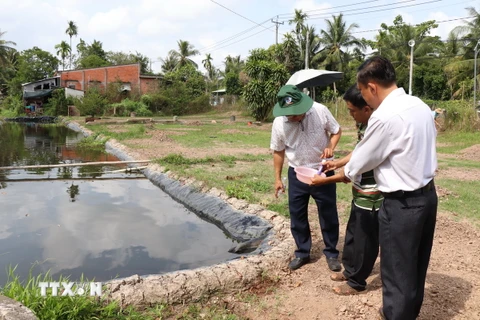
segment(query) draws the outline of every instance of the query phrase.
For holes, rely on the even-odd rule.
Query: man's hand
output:
[[[309,185],[323,185],[328,183],[330,182],[327,182],[326,176],[322,173],[321,175],[315,174],[311,179],[311,184]]]
[[[339,165],[339,164],[338,160],[330,160],[323,163],[323,172],[327,172],[335,170],[342,166]]]
[[[275,198],[278,198],[279,192],[285,193],[285,187],[282,181],[281,180],[277,180],[274,187],[275,189]]]
[[[321,156],[321,158],[329,158],[333,157],[333,150],[334,149],[326,147],[328,148],[325,148]]]

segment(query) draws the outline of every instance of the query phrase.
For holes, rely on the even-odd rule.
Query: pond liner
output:
[[[30,117],[24,116],[22,117],[6,118],[3,120],[10,122],[32,123],[53,123],[57,122],[58,118],[54,116],[40,116]]]
[[[142,171],[149,180],[176,201],[182,204],[188,209],[204,220],[214,224],[218,227],[229,237],[238,242],[243,242],[258,238],[265,238],[256,250],[250,254],[255,254],[259,252],[263,252],[268,249],[269,231],[273,228],[269,222],[254,214],[249,214],[239,210],[236,210],[223,200],[213,195],[201,192],[193,186],[187,185],[180,181],[171,179],[165,174],[161,172],[147,168]],[[115,147],[118,142],[107,141],[105,145],[107,152],[124,161],[136,161],[119,147]],[[69,122],[65,125],[75,131],[82,132],[85,137],[91,134],[89,130],[74,122]]]

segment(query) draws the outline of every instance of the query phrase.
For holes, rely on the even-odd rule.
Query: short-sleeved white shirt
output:
[[[270,149],[276,151],[280,151],[284,150],[290,166],[294,168],[302,166],[313,168],[318,168],[323,151],[329,144],[331,134],[338,134],[340,126],[326,106],[316,102],[314,102],[313,106],[306,114],[304,118],[301,122],[289,122],[286,116],[277,117],[273,122]]]

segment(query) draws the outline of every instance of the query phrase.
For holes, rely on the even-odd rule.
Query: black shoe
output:
[[[298,269],[304,265],[310,262],[310,257],[300,258],[296,257],[298,258],[293,259],[289,264],[289,268],[292,270],[294,270]]]
[[[327,258],[327,262],[328,266],[331,271],[337,272],[341,271],[342,268],[340,263],[337,258]]]

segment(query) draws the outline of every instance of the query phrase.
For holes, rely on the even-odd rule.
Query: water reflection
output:
[[[227,251],[233,244],[217,227],[200,219],[160,190],[139,174],[105,173],[120,168],[117,166],[86,166],[30,170],[0,171],[0,180],[2,180],[0,223],[0,285],[6,281],[6,273],[1,271],[8,267],[17,265],[17,273],[24,278],[34,265],[33,274],[50,270],[53,276],[65,275],[77,280],[82,275],[102,281],[117,277],[158,273],[213,264],[234,257]],[[7,151],[0,155],[1,166],[29,164],[89,161],[109,159],[114,160],[110,155],[94,155],[76,150],[75,144],[82,136],[64,128],[23,127],[17,123],[0,126],[0,148]],[[10,125],[13,133],[5,129]],[[12,139],[3,139],[4,134]]]

